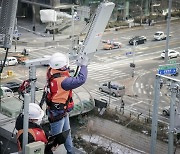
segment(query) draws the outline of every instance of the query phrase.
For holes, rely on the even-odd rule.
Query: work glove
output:
[[[77,65],[79,66],[83,66],[81,65],[87,66],[89,63],[89,59],[87,55],[82,56],[84,57],[80,56],[79,56],[77,60]]]

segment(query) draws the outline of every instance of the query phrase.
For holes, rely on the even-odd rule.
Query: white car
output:
[[[164,40],[166,39],[166,34],[165,36],[164,32],[160,31],[157,31],[154,35],[154,40],[159,40],[157,41]]]
[[[18,62],[17,58],[13,57],[7,57],[5,64],[5,66],[11,66],[19,64],[18,63]],[[0,60],[0,65],[4,64],[3,63],[3,59],[1,62]]]
[[[175,58],[179,56],[180,56],[180,53],[177,51],[170,49],[168,51],[168,58]],[[165,58],[165,50],[161,53],[161,57],[164,58]]]
[[[13,91],[9,88],[7,87],[0,87],[0,90],[2,91],[1,93],[0,91],[1,97],[5,98],[6,97],[13,97],[14,95]]]
[[[8,66],[17,65],[18,63],[17,58],[13,57],[7,57],[7,60]]]

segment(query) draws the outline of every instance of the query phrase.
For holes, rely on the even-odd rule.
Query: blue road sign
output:
[[[176,68],[171,68],[173,69],[160,70],[157,72],[161,75],[174,74],[176,74]]]
[[[130,55],[134,53],[132,52],[126,52],[126,55]]]

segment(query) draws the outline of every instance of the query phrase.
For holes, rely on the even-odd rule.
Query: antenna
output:
[[[2,0],[1,6],[0,19],[0,47],[3,48],[11,48],[13,34],[15,22],[16,13],[17,9],[18,0]]]

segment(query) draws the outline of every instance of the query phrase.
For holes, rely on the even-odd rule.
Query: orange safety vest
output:
[[[42,129],[38,128],[29,128],[28,131],[28,143],[30,143],[38,141],[42,141],[42,142],[46,143],[48,142],[44,131]],[[22,151],[22,143],[23,133],[23,129],[22,129],[18,131],[17,136],[18,151]],[[31,135],[31,139],[30,141],[30,137]]]
[[[61,103],[68,106],[67,108],[72,108],[74,105],[74,103],[72,99],[72,90],[67,90],[67,91],[62,88],[61,85],[62,81],[68,77],[70,76],[69,73],[69,71],[62,71],[54,69],[48,68],[51,70],[48,70],[49,74],[47,72],[47,79],[48,79],[52,76],[56,74],[59,74],[59,77],[54,77],[50,82],[51,101],[53,103],[59,103],[59,104]]]

